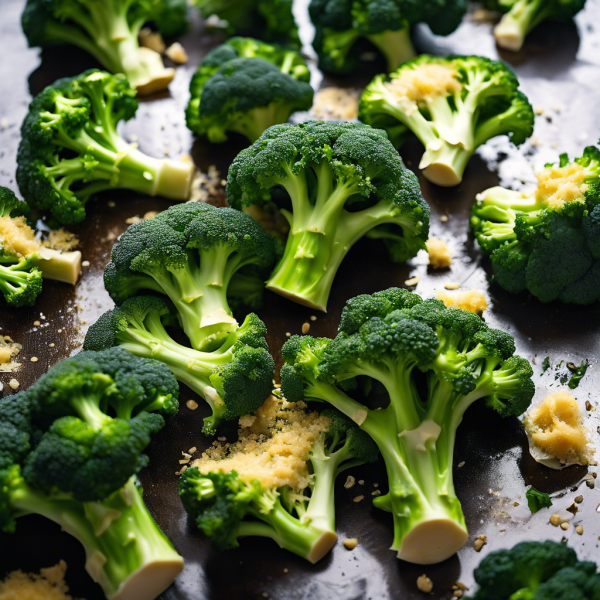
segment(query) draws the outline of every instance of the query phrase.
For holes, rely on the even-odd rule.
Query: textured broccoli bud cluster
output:
[[[284,124],[271,127],[250,147],[239,154],[230,167],[227,184],[227,198],[231,206],[241,210],[255,204],[268,211],[283,214],[289,223],[290,230],[283,255],[267,283],[267,288],[307,306],[325,310],[332,285],[339,266],[350,249],[358,240],[369,234],[384,238],[395,259],[405,261],[425,247],[429,229],[429,208],[422,198],[417,180],[413,173],[405,168],[403,162],[383,131],[352,123],[325,123],[312,121],[296,125]]]
[[[217,143],[226,141],[228,132],[235,132],[243,135],[253,142],[270,126],[287,121],[293,112],[311,109],[314,92],[309,83],[310,73],[301,55],[295,51],[249,38],[235,37],[208,53],[191,80],[190,87],[191,98],[186,111],[187,126],[197,135],[207,137],[210,142]]]
[[[319,66],[325,72],[341,74],[350,73],[360,67],[362,56],[369,50],[376,49],[385,59],[388,72],[394,71],[404,62],[417,56],[410,35],[411,27],[419,23],[426,23],[434,34],[441,35],[449,35],[459,26],[466,11],[466,3],[462,0],[311,0],[309,7],[310,16],[316,30],[313,46],[319,58]]]
[[[88,571],[109,598],[121,600],[137,597],[143,589],[146,597],[157,597],[183,568],[183,561],[158,527],[144,505],[136,475],[149,461],[143,453],[152,435],[164,425],[164,416],[178,412],[178,383],[168,369],[157,361],[138,358],[120,348],[101,352],[83,352],[56,365],[26,391],[0,400],[0,531],[15,532],[17,518],[29,514],[39,514],[55,522],[80,541],[86,551]]]
[[[175,69],[165,68],[161,56],[155,51],[139,45],[138,36],[143,24],[152,23],[165,37],[176,36],[186,31],[189,25],[186,0],[28,0],[22,16],[22,27],[31,47],[45,47],[64,44],[72,44],[85,50],[107,69],[113,73],[123,73],[140,94],[146,94],[165,89],[174,77]]]
[[[585,148],[583,155],[571,162],[566,155],[562,155],[558,166],[549,165],[538,175],[539,185],[532,193],[522,193],[499,187],[494,187],[479,194],[471,215],[471,227],[482,250],[490,256],[495,281],[510,293],[529,292],[543,302],[558,301],[585,305],[598,301],[600,295],[600,150],[593,146]]]
[[[194,168],[192,164],[172,160],[151,158],[128,144],[117,132],[118,122],[132,119],[138,108],[134,90],[123,74],[113,75],[95,69],[75,77],[58,80],[33,99],[21,129],[22,138],[18,153],[17,183],[26,201],[33,207],[51,211],[55,220],[67,225],[81,222],[85,217],[85,205],[93,194],[107,190],[122,188],[153,196],[158,195],[177,200],[185,200],[189,195]]]
[[[518,416],[528,408],[534,393],[533,372],[528,361],[515,355],[514,339],[508,334],[488,327],[479,316],[461,309],[447,308],[438,300],[423,300],[417,295],[402,289],[392,288],[385,291],[350,299],[343,310],[338,337],[333,339],[294,336],[284,345],[282,352],[285,363],[281,370],[282,392],[291,402],[303,399],[326,402],[353,420],[377,443],[386,464],[389,492],[373,500],[375,506],[392,514],[394,518],[394,539],[392,547],[401,559],[420,564],[436,563],[448,558],[464,545],[468,537],[462,509],[453,487],[452,464],[456,430],[469,406],[480,399],[502,416]],[[391,400],[386,409],[374,409],[351,398],[345,391],[354,384],[357,377],[373,379],[383,384]],[[426,389],[416,384],[423,379],[420,373],[425,373]]]
[[[378,74],[361,95],[358,115],[360,120],[372,126],[385,129],[396,146],[400,146],[411,132],[420,140],[425,148],[419,167],[427,179],[440,186],[454,186],[460,183],[469,160],[477,148],[495,136],[506,135],[514,145],[521,145],[533,132],[534,112],[527,98],[518,88],[520,84],[513,72],[501,62],[478,56],[455,56],[441,57],[423,55],[404,64],[388,76]]]

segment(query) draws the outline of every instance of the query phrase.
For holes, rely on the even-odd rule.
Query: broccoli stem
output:
[[[28,284],[29,273],[30,263],[29,259],[25,258],[17,263],[7,267],[1,264],[0,265],[0,292],[9,296],[16,294],[22,289],[26,288]]]
[[[170,585],[183,567],[183,561],[154,521],[142,499],[141,490],[133,477],[124,487],[101,503],[81,503],[65,495],[49,496],[38,493],[23,481],[9,492],[9,502],[18,515],[39,514],[57,523],[84,546],[86,554],[86,569],[90,575],[102,588],[107,597],[112,600],[125,600],[142,597],[156,597]]]
[[[81,269],[82,256],[80,251],[61,252],[48,248],[42,247],[32,258],[33,262],[41,271],[44,278],[64,282],[73,285],[77,283]]]
[[[394,71],[403,63],[417,56],[416,50],[414,48],[410,35],[410,28],[407,23],[404,28],[396,30],[387,30],[381,33],[367,36],[367,39],[377,47],[384,55],[386,59],[388,72]]]
[[[245,113],[232,122],[228,129],[246,136],[251,142],[255,142],[264,132],[268,128],[275,124],[284,123],[288,120],[292,111],[290,107],[289,103],[280,102],[276,101],[264,107],[260,107],[254,108]],[[219,142],[224,141],[224,134],[220,125],[214,128],[209,128],[207,135],[211,142]]]
[[[518,51],[522,48],[526,36],[531,30],[551,13],[551,3],[548,3],[543,0],[517,0],[513,5],[509,12],[504,15],[494,30],[494,35],[499,46],[512,51]]]
[[[339,70],[343,69],[348,54],[360,36],[359,32],[355,29],[350,29],[343,31],[337,31],[333,29],[327,29],[324,31],[323,46],[323,53],[327,56],[331,57],[334,67]]]

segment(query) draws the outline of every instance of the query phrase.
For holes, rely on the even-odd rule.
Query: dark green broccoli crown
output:
[[[366,463],[375,462],[379,455],[379,450],[377,445],[369,435],[359,428],[357,424],[348,417],[335,409],[327,409],[321,412],[321,415],[331,419],[331,424],[327,433],[329,438],[334,438],[337,443],[346,444],[352,457],[357,460]]]
[[[233,334],[238,342],[235,343],[246,345],[255,348],[262,348],[268,351],[268,345],[266,341],[267,329],[263,321],[254,313],[250,313],[246,317],[243,323]]]
[[[33,432],[31,420],[31,409],[27,396],[24,392],[0,399],[0,470],[10,467],[14,463],[20,463],[30,448],[30,439]]]
[[[242,520],[249,511],[249,504],[260,492],[260,488],[248,486],[240,479],[235,471],[226,474],[213,472],[203,475],[195,466],[186,470],[182,475],[179,481],[179,492],[183,505],[188,513],[195,521],[199,529],[221,550],[225,550],[237,547],[237,529]]]
[[[6,187],[0,186],[0,218],[9,216],[14,218],[20,216],[29,217],[29,206],[24,202],[18,200],[13,191]]]
[[[113,248],[111,260],[105,271],[105,287],[117,303],[141,290],[150,290],[168,293],[155,278],[166,271],[179,271],[189,273],[190,284],[194,284],[192,272],[202,265],[202,252],[222,248],[229,252],[229,260],[234,254],[241,261],[249,262],[266,267],[272,264],[275,258],[273,241],[253,218],[239,211],[227,208],[218,208],[202,203],[187,203],[172,207],[149,220],[132,225]],[[194,249],[199,251],[198,256],[193,253]]]
[[[598,600],[600,597],[600,574],[597,573],[597,565],[592,562],[580,562],[571,567],[565,567],[560,570],[548,580],[540,585],[534,597],[534,600]]]
[[[35,265],[35,260],[31,257],[21,259],[17,262],[13,262],[14,256],[4,253],[0,250],[0,292],[9,306],[14,307],[33,306],[38,296],[42,290],[42,273]],[[1,259],[8,259],[12,264],[6,266],[1,263],[5,261]]]
[[[154,0],[151,4],[152,8],[148,19],[165,38],[171,38],[179,36],[186,32],[190,26],[187,0]]]
[[[480,588],[475,597],[478,600],[505,600],[520,590],[529,591],[529,596],[521,596],[537,599],[535,593],[539,586],[565,567],[572,567],[577,564],[577,556],[574,550],[562,543],[550,541],[540,542],[520,542],[511,549],[505,549],[492,552],[482,560],[479,566],[475,569],[474,576]]]
[[[12,507],[12,503],[10,497],[12,491],[18,489],[23,483],[20,466],[17,464],[12,464],[4,465],[0,464],[0,531],[8,533],[14,533],[16,526],[16,516]]]

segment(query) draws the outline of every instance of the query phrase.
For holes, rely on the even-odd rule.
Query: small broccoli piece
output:
[[[284,401],[274,401],[257,418],[262,425],[254,424],[259,435],[241,431],[242,438],[230,448],[224,459],[203,458],[183,473],[179,485],[180,496],[185,507],[200,529],[221,550],[238,547],[238,538],[249,536],[270,537],[280,546],[315,564],[331,549],[336,540],[335,526],[334,483],[339,474],[350,467],[377,460],[378,450],[373,441],[350,420],[333,409],[319,415],[306,413],[301,409]],[[282,443],[286,447],[285,472],[274,474],[272,468],[264,465],[264,458]],[[279,413],[268,412],[270,408],[279,408]],[[273,417],[267,420],[265,413]]]
[[[574,16],[584,8],[585,0],[487,0],[483,3],[488,9],[505,13],[494,29],[494,35],[498,45],[502,48],[517,52],[521,49],[529,32],[542,22],[548,20],[564,22],[570,21]]]
[[[360,99],[358,118],[367,124],[387,130],[393,142],[399,146],[412,131],[426,148],[419,165],[427,179],[440,186],[455,186],[461,182],[466,165],[476,149],[493,137],[505,135],[518,147],[533,133],[534,118],[533,109],[524,94],[518,90],[519,83],[513,72],[504,63],[477,56],[457,56],[441,57],[423,55],[405,63],[389,76],[379,75],[367,86]]]
[[[479,194],[471,214],[471,228],[483,251],[490,255],[495,281],[509,293],[519,293],[527,290],[543,302],[558,300],[565,303],[590,304],[600,297],[600,149],[590,146],[585,149],[583,155],[571,162],[566,155],[562,155],[558,166],[548,165],[538,176],[538,186],[534,191],[522,193],[499,187],[491,188]]]
[[[227,141],[227,132],[239,132],[253,142],[270,126],[286,122],[292,113],[299,110],[308,110],[312,105],[314,92],[309,83],[310,73],[300,54],[294,51],[248,38],[233,38],[225,44],[211,51],[202,62],[190,83],[191,98],[186,113],[188,127],[199,136],[207,137],[210,142],[217,143]]]
[[[552,501],[548,493],[541,492],[531,485],[526,492],[526,496],[528,507],[532,513],[536,513],[543,508],[547,508],[552,506]]]
[[[55,522],[81,542],[85,549],[87,570],[109,598],[125,600],[129,598],[154,598],[160,594],[183,568],[183,561],[153,520],[144,503],[136,474],[148,461],[142,453],[152,434],[164,425],[164,417],[151,411],[157,410],[166,414],[177,411],[178,384],[166,367],[153,360],[138,358],[117,347],[104,352],[83,352],[56,365],[26,391],[0,400],[0,531],[15,533],[18,517],[30,514],[39,514]]]
[[[339,335],[333,340],[294,336],[283,346],[282,355],[285,363],[281,370],[282,391],[289,400],[311,400],[327,402],[358,424],[377,444],[386,463],[389,492],[373,500],[376,507],[394,514],[394,539],[392,547],[401,559],[420,564],[432,564],[446,559],[463,546],[468,537],[462,509],[453,488],[452,463],[456,431],[467,408],[481,398],[502,416],[520,415],[526,410],[534,394],[533,371],[527,360],[514,355],[514,341],[510,335],[490,328],[475,313],[447,307],[441,302],[433,299],[422,301],[418,295],[394,288],[384,291],[351,299],[343,310]],[[350,398],[343,390],[343,383],[357,377],[373,379],[383,384],[391,399],[386,409],[373,409]],[[420,391],[421,373],[425,373],[426,389]]]
[[[301,44],[299,39],[298,30],[293,13],[293,0],[191,0],[192,5],[197,7],[205,19],[215,15],[227,23],[227,29],[229,33],[244,34],[251,34],[270,43],[279,43],[294,48],[299,48]]]
[[[42,278],[52,279],[76,285],[81,267],[81,251],[61,252],[43,246],[26,220],[29,214],[29,208],[27,204],[18,200],[11,190],[0,186],[0,291],[9,307],[33,306],[42,288]]]
[[[266,277],[275,259],[274,241],[251,216],[230,208],[218,208],[202,203],[187,203],[172,207],[153,218],[133,225],[124,233],[112,251],[111,261],[106,267],[104,279],[106,289],[117,304],[141,291],[149,290],[163,294],[172,301],[178,311],[182,327],[193,347],[198,350],[210,350],[219,346],[238,326],[227,301],[229,284],[237,272],[253,267]]]
[[[519,543],[511,549],[505,549],[492,552],[481,561],[474,574],[479,589],[472,598],[476,600],[597,600],[600,587],[600,576],[594,563],[578,561],[576,552],[562,543],[550,541],[541,542],[534,541]]]
[[[18,153],[17,181],[24,198],[32,207],[51,211],[54,218],[64,224],[75,224],[85,219],[85,204],[93,194],[106,190],[122,188],[153,196],[159,195],[176,200],[185,200],[189,195],[194,167],[181,161],[152,158],[133,148],[117,133],[118,121],[131,119],[137,110],[138,104],[133,90],[123,75],[111,75],[103,71],[90,70],[76,77],[58,80],[34,98],[21,128],[22,138]]]
[[[362,55],[369,49],[376,49],[385,59],[388,72],[394,71],[404,62],[415,57],[416,53],[410,37],[410,28],[419,23],[426,23],[434,34],[447,36],[457,28],[466,12],[466,3],[462,0],[421,0],[417,2],[410,0],[310,0],[309,13],[316,30],[313,46],[319,58],[319,67],[326,72],[340,74],[350,73],[360,67]]]
[[[212,414],[204,420],[204,433],[213,434],[222,420],[236,420],[246,414],[256,411],[272,392],[275,366],[265,341],[266,329],[263,323],[253,314],[248,315],[242,325],[220,341],[220,345],[208,351],[193,350],[178,343],[167,333],[165,326],[177,326],[178,320],[166,303],[160,298],[139,296],[127,300],[119,307],[104,314],[88,331],[84,344],[85,350],[98,350],[118,346],[140,357],[153,358],[160,361],[172,371],[176,378],[204,398],[211,408]],[[137,398],[132,387],[132,400]]]
[[[377,227],[391,227],[396,236],[393,245],[396,257],[403,256],[405,260],[425,248],[429,226],[429,208],[422,198],[417,181],[413,173],[405,169],[403,162],[383,131],[351,123],[308,122],[298,125],[278,125],[267,130],[259,140],[236,157],[229,171],[227,185],[227,197],[230,204],[240,210],[255,204],[271,212],[279,210],[289,222],[290,230],[283,255],[267,283],[267,288],[304,305],[325,311],[333,281],[340,264],[353,244]]]
[[[123,73],[139,94],[147,94],[166,89],[174,77],[175,69],[165,68],[160,54],[148,48],[140,47],[138,40],[139,33],[144,23],[153,22],[162,34],[168,37],[182,34],[189,25],[185,0],[28,0],[22,16],[22,26],[30,47],[44,47],[66,44],[72,44],[85,50],[112,73]]]

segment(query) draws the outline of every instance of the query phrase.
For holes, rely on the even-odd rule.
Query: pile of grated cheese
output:
[[[452,257],[450,249],[445,241],[435,237],[430,237],[426,244],[429,257],[429,262],[432,267],[438,269],[449,267],[452,263]]]
[[[256,413],[256,418],[242,417],[238,441],[232,444],[215,444],[204,453],[201,458],[191,464],[203,473],[216,472],[228,473],[235,470],[242,479],[247,482],[258,480],[264,489],[275,489],[288,486],[298,493],[310,484],[310,475],[306,462],[314,442],[330,425],[330,419],[321,416],[316,412],[306,413],[304,402],[292,403],[272,395]]]
[[[44,246],[58,251],[68,252],[79,246],[80,242],[76,234],[62,228],[50,231],[47,239],[43,243]]]
[[[328,87],[320,90],[315,94],[314,103],[311,112],[315,118],[326,121],[331,120],[337,120],[344,121],[357,119],[359,98],[361,92],[357,89],[348,89],[336,87]]]
[[[545,169],[538,174],[538,181],[537,196],[546,203],[549,208],[556,210],[562,208],[568,202],[579,201],[583,199],[587,186],[584,182],[585,180],[585,170],[577,163],[572,163],[563,167],[549,167]]]
[[[447,96],[460,92],[462,88],[457,72],[449,66],[440,64],[421,64],[409,69],[401,69],[399,76],[384,84],[389,91],[397,96],[407,98],[415,102],[429,101],[438,96]]]
[[[13,218],[6,216],[0,218],[0,245],[8,253],[21,257],[25,257],[38,251],[41,246],[41,242],[35,238],[35,232],[27,223],[25,217],[21,216]]]
[[[447,307],[465,310],[480,315],[487,309],[487,302],[483,293],[480,290],[472,289],[471,290],[461,291],[451,294],[441,290],[437,292],[436,299],[440,300]]]
[[[61,560],[58,564],[52,567],[40,569],[40,574],[25,573],[19,570],[13,572],[8,575],[4,581],[0,581],[0,600],[72,600],[72,598],[68,593],[69,589],[64,580],[67,567],[66,563]]]
[[[11,372],[17,370],[21,365],[21,363],[17,363],[14,359],[22,349],[22,345],[15,342],[8,336],[0,335],[0,372]]]

